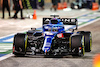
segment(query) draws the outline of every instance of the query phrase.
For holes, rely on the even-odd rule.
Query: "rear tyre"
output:
[[[77,4],[78,8],[78,9],[82,9],[82,7],[78,5]]]
[[[13,49],[13,54],[17,56],[24,56],[26,53],[27,41],[27,36],[23,33],[19,33],[14,36]]]
[[[72,56],[77,56],[81,57],[84,56],[85,51],[84,48],[84,36],[82,35],[76,34],[78,35],[73,35],[71,36],[71,40],[70,45],[71,43]]]
[[[85,41],[84,46],[85,44],[85,50],[86,52],[90,52],[92,47],[92,35],[90,31],[79,31],[80,34],[84,35],[85,40],[84,38]]]

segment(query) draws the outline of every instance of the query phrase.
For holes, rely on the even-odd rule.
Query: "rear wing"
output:
[[[75,30],[77,30],[78,26],[78,22],[76,18],[61,18],[61,22],[62,21],[64,25],[75,25],[76,26]]]
[[[42,25],[47,24],[49,24],[49,21],[53,18],[43,18],[43,22]]]
[[[64,25],[76,25],[76,29],[77,31],[78,23],[78,22],[76,18],[57,18],[61,20],[61,23],[62,21]],[[53,18],[43,18],[43,26],[45,24],[49,24],[49,21]]]
[[[62,21],[64,25],[77,25],[77,19],[75,18],[61,18],[61,22]]]

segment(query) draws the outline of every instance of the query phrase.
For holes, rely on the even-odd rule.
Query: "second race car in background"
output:
[[[63,55],[63,56],[65,55],[80,56],[84,56],[85,52],[90,52],[91,50],[92,40],[92,36],[90,31],[82,31],[74,32],[74,30],[77,30],[78,24],[77,19],[73,18],[55,18],[58,17],[58,15],[52,15],[54,18],[43,18],[43,22],[42,31],[37,31],[36,28],[30,28],[32,29],[26,32],[28,33],[19,33],[15,34],[13,44],[13,54],[17,56],[23,56],[27,54],[35,55],[39,54],[47,56],[52,56],[50,55],[54,56]],[[64,25],[72,25],[75,27],[70,29],[68,30],[70,31],[66,31],[64,28]]]
[[[92,9],[92,0],[91,0],[88,2],[87,3],[88,0],[76,0],[76,1],[71,3],[71,8],[74,9],[80,9],[85,8]]]

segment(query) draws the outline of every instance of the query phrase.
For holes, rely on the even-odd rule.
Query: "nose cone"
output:
[[[45,53],[49,52],[51,47],[53,37],[55,36],[52,35],[45,35],[45,39],[42,49]]]

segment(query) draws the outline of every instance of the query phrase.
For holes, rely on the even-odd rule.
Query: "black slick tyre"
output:
[[[17,56],[24,56],[26,54],[27,42],[27,36],[23,33],[19,33],[14,36],[13,49],[13,54]]]
[[[84,56],[85,51],[84,48],[84,36],[82,35],[77,34],[72,36],[71,37],[71,43],[70,41],[71,46],[72,56],[77,56],[81,57]]]
[[[85,42],[84,40],[85,50],[86,52],[90,52],[92,47],[92,35],[90,31],[79,31],[80,34],[84,35],[84,38]]]

